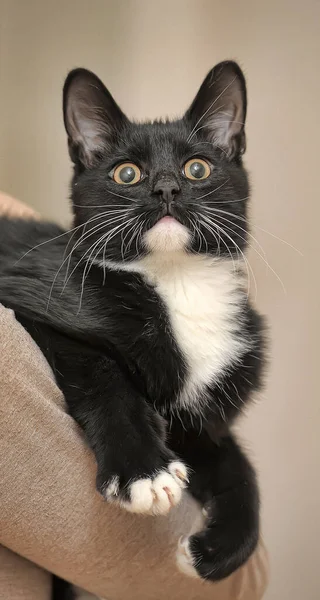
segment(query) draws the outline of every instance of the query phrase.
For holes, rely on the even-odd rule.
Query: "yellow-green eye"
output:
[[[184,167],[184,173],[187,178],[194,180],[200,180],[205,179],[210,176],[211,170],[210,165],[204,160],[200,158],[195,158],[187,161]]]
[[[141,179],[142,175],[140,170],[138,166],[133,163],[123,163],[117,166],[114,170],[113,174],[113,178],[116,183],[124,185],[128,185],[137,183]]]

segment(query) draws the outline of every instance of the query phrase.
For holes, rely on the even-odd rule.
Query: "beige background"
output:
[[[215,62],[230,57],[239,60],[247,75],[249,91],[248,140],[247,165],[252,175],[254,235],[263,247],[276,276],[252,249],[251,260],[257,282],[257,301],[261,310],[267,314],[272,327],[271,367],[265,393],[242,425],[242,433],[259,469],[263,494],[263,517],[265,538],[271,554],[272,579],[266,600],[317,600],[320,596],[319,541],[320,532],[319,503],[320,410],[316,363],[319,352],[319,263],[316,253],[318,249],[319,196],[320,16],[320,2],[316,0],[293,1],[159,0],[55,0],[0,0],[0,188],[28,202],[48,217],[68,223],[67,188],[70,171],[61,114],[61,87],[68,69],[84,65],[100,75],[125,111],[136,118],[179,114],[186,108],[205,74]],[[302,256],[273,236],[283,238],[302,252]],[[284,293],[279,277],[286,289]]]

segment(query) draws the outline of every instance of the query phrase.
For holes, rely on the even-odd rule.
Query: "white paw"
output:
[[[181,498],[183,488],[185,488],[188,481],[187,470],[184,464],[178,461],[174,461],[169,464],[167,469],[159,471],[153,478],[145,478],[134,481],[129,487],[130,495],[130,501],[121,501],[121,505],[130,512],[158,515],[162,515],[167,514],[172,507],[177,505]]]
[[[176,555],[176,559],[177,565],[180,571],[191,577],[201,578],[200,577],[194,566],[194,560],[191,554],[189,544],[189,537],[179,539],[177,551]]]

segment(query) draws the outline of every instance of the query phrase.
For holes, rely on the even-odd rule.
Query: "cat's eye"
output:
[[[186,177],[193,180],[200,180],[208,178],[211,172],[210,164],[204,160],[200,158],[194,158],[187,161],[184,166],[183,170]]]
[[[142,173],[138,166],[133,163],[127,162],[128,163],[123,163],[117,166],[112,173],[113,180],[118,184],[127,185],[131,185],[136,183],[140,181],[142,177]]]

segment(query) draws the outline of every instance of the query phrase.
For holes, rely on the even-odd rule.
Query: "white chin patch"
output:
[[[152,252],[169,252],[183,250],[188,245],[191,235],[187,228],[174,219],[172,218],[165,218],[161,220],[144,235],[144,242],[147,249]]]

